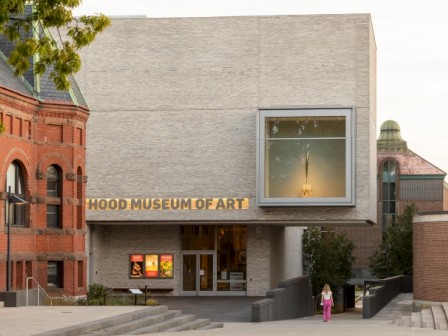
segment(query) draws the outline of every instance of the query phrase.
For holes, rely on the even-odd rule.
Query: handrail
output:
[[[28,295],[29,291],[28,290],[28,286],[29,280],[33,280],[37,285],[38,286],[37,299],[37,305],[40,306],[40,303],[39,290],[43,290],[42,291],[50,301],[50,305],[52,306],[52,300],[51,298],[46,292],[43,288],[36,280],[34,277],[27,277],[26,280],[26,306],[28,306]]]
[[[363,296],[366,296],[366,292],[369,291],[369,290],[371,287],[379,284],[379,281],[377,280],[364,280],[364,287]]]

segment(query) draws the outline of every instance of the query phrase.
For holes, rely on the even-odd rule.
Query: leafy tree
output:
[[[398,216],[396,223],[389,225],[383,237],[383,241],[382,242],[369,259],[369,266],[373,275],[379,278],[383,278],[396,275],[405,274],[411,274],[413,265],[413,248],[412,244],[413,236],[413,227],[412,229],[413,217],[417,211],[417,206],[413,203],[406,206],[402,215]]]
[[[7,37],[14,44],[14,48],[7,61],[15,68],[15,76],[22,75],[30,68],[30,58],[38,54],[34,61],[34,72],[41,75],[47,70],[58,89],[65,90],[69,88],[70,84],[67,77],[79,71],[81,66],[81,62],[78,51],[93,42],[97,34],[110,25],[110,20],[105,15],[101,14],[76,18],[72,15],[72,10],[80,5],[81,0],[32,0],[33,11],[25,11],[25,4],[31,4],[26,0],[0,0],[0,33]],[[59,43],[52,39],[47,32],[49,28],[59,34]]]
[[[353,253],[356,245],[351,240],[347,238],[346,234],[338,234],[333,237],[327,234],[317,227],[312,227],[305,231],[303,237],[303,259],[304,269],[310,276],[314,295],[318,296],[325,283],[328,283],[335,293],[339,290],[353,277],[352,266],[355,260]]]

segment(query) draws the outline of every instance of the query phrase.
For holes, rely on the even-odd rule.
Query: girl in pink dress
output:
[[[333,295],[332,297],[332,292],[329,285],[325,284],[323,289],[321,293],[321,304],[323,307],[323,322],[328,322],[331,318],[331,307],[334,306]]]

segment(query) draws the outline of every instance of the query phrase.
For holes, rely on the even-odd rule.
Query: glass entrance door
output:
[[[190,251],[182,253],[182,291],[182,295],[202,296],[213,295],[216,288],[216,260],[214,251]]]

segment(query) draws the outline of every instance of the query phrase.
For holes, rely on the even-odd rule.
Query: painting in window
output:
[[[331,203],[348,202],[351,198],[352,161],[350,109],[320,109],[316,110],[265,110],[260,112],[259,173],[259,203],[273,201],[281,205],[288,205],[303,203],[309,204],[326,202]]]

